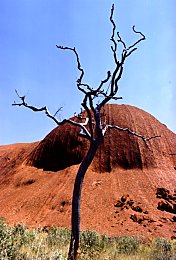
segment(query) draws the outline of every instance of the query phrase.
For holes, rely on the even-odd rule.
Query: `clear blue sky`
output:
[[[12,107],[12,102],[17,99],[14,89],[18,89],[20,95],[26,95],[28,103],[38,106],[47,105],[52,114],[58,107],[63,106],[61,117],[69,117],[79,111],[82,95],[77,91],[75,83],[78,75],[76,68],[75,58],[72,53],[59,50],[54,45],[65,45],[76,48],[79,53],[82,66],[86,73],[84,81],[95,87],[106,75],[107,70],[112,69],[114,64],[110,48],[111,26],[109,19],[110,11],[113,1],[108,0],[8,0],[0,0],[0,122],[0,144],[6,144],[20,142],[28,142],[40,140],[56,126],[53,122],[42,113],[36,113],[21,107]],[[160,121],[168,126],[172,131],[176,132],[176,121],[175,117],[176,105],[176,54],[175,49],[176,35],[175,31],[176,25],[175,13],[176,5],[176,0],[114,0],[115,8],[114,20],[126,44],[132,44],[136,39],[130,28],[135,24],[137,30],[141,30],[146,36],[146,40],[139,45],[137,50],[127,61],[123,77],[119,85],[119,95],[123,95],[123,103],[127,103],[143,109],[155,116]]]

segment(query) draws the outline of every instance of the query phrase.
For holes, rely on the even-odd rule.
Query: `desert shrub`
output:
[[[88,230],[86,231],[81,232],[80,245],[80,256],[79,256],[81,260],[83,259],[87,260],[96,259],[94,260],[101,259],[105,259],[100,256],[105,252],[107,248],[111,247],[111,238],[105,235],[100,235],[93,231]]]
[[[80,259],[87,259],[85,260],[92,259],[97,259],[95,258],[98,253],[99,249],[99,237],[96,232],[87,230],[88,231],[85,231],[81,232],[80,243]]]
[[[39,260],[37,259],[44,260],[63,260],[63,253],[62,253],[64,246],[62,242],[62,237],[60,240],[58,234],[63,232],[64,231],[59,232],[60,230],[59,228],[53,232],[53,229],[44,229],[40,228],[42,229],[36,229],[28,230],[27,233],[28,243],[23,245],[19,251],[20,255],[19,259],[31,260]],[[33,238],[31,239],[29,238],[31,237]],[[33,235],[34,236],[34,240],[33,237]]]
[[[2,221],[0,221],[0,259],[15,259],[16,255],[17,256],[19,248],[20,248],[22,242],[20,238],[19,239],[17,232],[16,234],[16,230],[14,233],[14,228],[8,226]]]
[[[66,245],[69,244],[71,234],[69,229],[64,228],[52,227],[47,230],[47,236],[46,241],[49,247],[50,246],[59,246],[61,247]]]
[[[139,244],[140,244],[138,239],[136,237],[132,237],[124,236],[122,237],[120,237],[116,239],[116,249],[118,254],[122,254],[129,255],[137,253],[137,252],[139,248]]]
[[[113,238],[109,237],[105,235],[101,235],[99,241],[99,248],[102,250],[107,248],[108,247],[112,247],[114,243]]]
[[[151,259],[160,260],[172,260],[173,258],[172,246],[171,242],[163,238],[159,238],[155,240],[151,253]]]
[[[96,232],[92,231],[88,231],[90,230],[86,231],[85,231],[81,233],[81,237],[80,239],[81,243],[81,247],[89,250],[95,250],[99,248],[99,237]]]

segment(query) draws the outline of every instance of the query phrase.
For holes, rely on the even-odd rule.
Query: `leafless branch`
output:
[[[89,132],[86,127],[87,123],[88,125],[89,118],[86,118],[85,122],[84,123],[80,122],[77,122],[70,119],[65,119],[61,121],[57,120],[56,117],[55,117],[58,112],[59,111],[63,108],[62,107],[58,109],[56,113],[53,115],[49,112],[47,107],[46,106],[39,108],[38,108],[34,106],[28,105],[25,101],[25,96],[21,96],[19,95],[17,90],[15,90],[16,93],[19,98],[23,102],[19,103],[14,102],[12,105],[15,106],[23,106],[35,112],[41,112],[43,111],[46,115],[46,116],[50,118],[58,125],[62,125],[66,123],[68,123],[75,126],[80,127],[81,131],[80,133],[82,137],[84,132],[84,137],[85,137],[90,140],[91,140],[91,136]]]
[[[120,131],[123,131],[128,132],[128,133],[140,138],[144,140],[142,141],[148,141],[152,139],[161,137],[161,135],[157,135],[150,137],[144,137],[144,136],[137,133],[133,131],[128,128],[123,128],[116,125],[106,125],[104,129],[103,130],[103,134],[105,134],[107,129],[109,128],[110,129],[116,129]]]
[[[111,80],[110,89],[109,93],[104,91],[100,91],[102,85],[100,83],[99,95],[100,95],[104,96],[104,98],[98,106],[99,111],[102,107],[112,99],[120,99],[123,97],[116,97],[116,95],[118,91],[118,83],[122,76],[123,72],[123,68],[126,58],[130,56],[137,48],[136,46],[142,41],[145,40],[145,35],[140,32],[135,30],[135,26],[132,27],[134,33],[138,34],[142,37],[141,38],[127,48],[126,44],[125,43],[121,37],[119,32],[116,33],[118,37],[116,41],[115,37],[116,27],[115,23],[113,19],[114,9],[114,5],[112,5],[110,17],[110,20],[112,24],[112,32],[111,41],[113,42],[113,46],[111,46],[112,51],[113,53],[114,59],[116,66],[112,74]],[[117,55],[117,43],[121,43],[123,47],[120,60],[118,60]]]
[[[118,42],[122,43],[122,44],[124,48],[125,51],[126,49],[126,45],[124,41],[122,39],[119,32],[117,32],[118,40]]]
[[[97,91],[97,93],[101,90],[102,86],[108,82],[111,76],[111,72],[109,70],[107,73],[107,77],[103,80],[101,82],[99,86],[96,91]]]
[[[111,9],[110,20],[112,24],[113,29],[112,30],[111,42],[112,41],[114,45],[114,48],[112,45],[111,47],[114,57],[115,63],[118,64],[117,51],[117,43],[115,39],[115,35],[116,25],[113,19],[114,8],[114,4],[113,4]]]
[[[92,117],[91,110],[95,114],[95,110],[97,109],[100,111],[103,106],[110,100],[114,99],[115,100],[122,99],[122,97],[116,97],[118,90],[118,83],[122,76],[124,63],[126,58],[132,54],[137,48],[135,46],[141,41],[145,39],[145,37],[142,33],[135,30],[135,26],[132,27],[134,33],[138,34],[142,37],[133,44],[127,48],[125,43],[117,31],[117,40],[115,36],[116,32],[116,25],[113,18],[114,12],[114,3],[111,8],[110,17],[110,21],[112,25],[112,31],[111,40],[113,44],[111,47],[113,54],[114,59],[116,66],[111,76],[110,70],[107,73],[107,77],[103,80],[101,82],[98,88],[91,88],[91,86],[87,84],[82,82],[84,75],[84,71],[81,65],[80,60],[78,53],[75,48],[60,46],[56,45],[57,48],[64,50],[68,50],[74,52],[76,59],[77,63],[77,67],[80,72],[80,76],[77,80],[77,86],[79,90],[85,94],[82,104],[83,107],[87,113],[87,115],[89,118],[89,127],[92,138],[93,138],[93,132]],[[123,49],[120,60],[118,60],[117,53],[117,49],[118,43],[121,43],[124,49]],[[103,97],[103,100],[98,104],[94,107],[93,100],[98,97]],[[103,87],[111,78],[110,86],[104,91]]]
[[[126,57],[130,56],[136,49],[137,51],[137,48],[138,47],[134,48],[128,52],[126,52]]]
[[[59,113],[58,112],[62,111],[62,108],[64,107],[59,107],[61,108],[57,108],[59,109],[55,112],[54,117],[57,117],[55,116]]]
[[[133,44],[126,49],[129,50],[136,46],[138,43],[146,39],[145,35],[141,32],[140,31],[136,31],[135,29],[135,25],[133,25],[132,30],[133,28],[133,32],[137,33],[135,34],[140,34],[140,36],[143,36]]]
[[[81,87],[87,87],[88,90],[92,89],[91,88],[88,84],[82,83],[82,82],[84,75],[84,71],[81,65],[80,60],[78,53],[75,48],[67,47],[68,46],[64,47],[66,46],[60,46],[56,45],[57,48],[63,50],[68,50],[74,52],[74,53],[76,57],[77,65],[78,70],[80,71],[80,75],[78,79],[77,80],[77,86],[79,90],[85,94],[88,92],[83,88]]]
[[[108,99],[110,98],[111,100],[115,100],[124,99],[122,97],[118,97],[105,94],[107,93],[102,92],[101,95]]]
[[[76,56],[77,63],[77,67],[80,72],[81,72],[80,76],[77,81],[80,82],[81,82],[84,75],[84,70],[82,69],[80,61],[79,56],[75,48],[68,47],[62,46],[60,46],[56,45],[57,48],[64,50],[68,50],[73,51]]]
[[[89,103],[92,108],[92,113],[94,110],[94,108],[92,102],[91,96],[87,93],[85,96],[83,101],[82,104],[83,107],[87,113],[87,115],[89,119],[89,128],[91,139],[94,139],[93,124],[92,114],[87,104],[89,98]]]

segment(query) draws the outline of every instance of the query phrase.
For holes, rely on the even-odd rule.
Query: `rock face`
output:
[[[161,135],[161,137],[152,139],[147,142],[124,131],[119,131],[115,129],[109,129],[105,136],[104,142],[99,149],[91,166],[87,171],[83,187],[81,213],[81,218],[82,229],[92,229],[104,233],[116,235],[128,235],[174,237],[176,230],[175,220],[176,216],[175,211],[176,163],[176,135],[155,118],[143,110],[127,105],[106,105],[102,115],[106,117],[106,123],[129,129],[146,137]],[[30,226],[70,226],[72,192],[75,178],[79,165],[88,149],[89,143],[78,136],[79,128],[65,124],[54,129],[40,142],[28,144],[19,144],[0,146],[0,216],[4,216],[9,223],[24,223]]]
[[[138,169],[158,167],[173,167],[176,163],[175,148],[176,146],[175,135],[162,124],[152,116],[140,109],[127,105],[106,105],[104,113],[106,117],[107,124],[113,125],[117,125],[124,128],[128,128],[146,137],[161,135],[161,138],[151,139],[151,142],[145,142],[141,139],[126,132],[115,130],[117,129],[109,129],[106,134],[104,144],[99,149],[93,164],[96,171],[103,172],[111,172],[111,170],[115,168],[132,169]],[[57,171],[81,162],[85,153],[88,148],[88,142],[82,138],[78,137],[79,129],[68,124],[56,128],[43,139],[29,157],[28,162],[30,165],[47,170]]]
[[[42,168],[43,170],[58,171],[66,168],[73,165],[81,163],[82,159],[84,155],[84,142],[78,137],[79,129],[75,127],[71,127],[68,123],[64,125],[56,128],[44,138],[32,152],[29,156],[27,160],[27,164],[34,166],[38,168]]]

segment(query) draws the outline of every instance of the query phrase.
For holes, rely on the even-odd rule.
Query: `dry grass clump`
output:
[[[19,260],[23,259],[28,260],[63,260],[67,259],[67,255],[70,237],[70,231],[64,228],[50,227],[52,228],[29,229],[23,225],[19,224],[13,227],[8,226],[1,218],[0,223],[0,259],[4,260],[11,259],[15,259]],[[79,260],[114,260],[118,259],[125,260],[172,260],[176,259],[176,241],[172,240],[172,241],[161,238],[154,240],[149,244],[146,243],[134,237],[125,236],[121,237],[111,237],[104,235],[100,235],[93,231],[88,231],[81,232],[81,245],[79,255]]]

